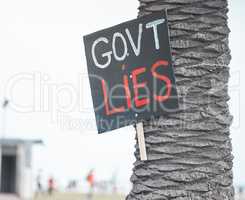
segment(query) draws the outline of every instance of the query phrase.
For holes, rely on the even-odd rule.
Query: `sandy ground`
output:
[[[55,195],[51,197],[46,195],[45,196],[41,196],[34,199],[35,200],[87,200],[87,199],[86,195],[80,194],[55,194]],[[91,200],[124,200],[125,198],[125,197],[118,195],[95,195],[93,199]]]
[[[0,194],[0,200],[19,200],[19,198],[17,198],[17,197],[13,195],[9,195],[5,194],[6,195]]]
[[[245,194],[241,196],[237,195],[236,196],[236,200],[245,200]]]

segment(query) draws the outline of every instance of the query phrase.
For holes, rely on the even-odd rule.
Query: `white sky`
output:
[[[101,135],[97,135],[94,120],[94,114],[91,105],[91,96],[87,78],[82,78],[81,73],[86,75],[86,65],[82,39],[83,35],[132,19],[136,18],[138,4],[137,0],[109,0],[105,1],[95,0],[84,1],[74,0],[24,0],[20,1],[16,0],[0,1],[0,102],[6,94],[11,100],[12,104],[7,111],[7,119],[6,136],[11,137],[40,138],[44,140],[46,146],[35,147],[34,156],[34,168],[36,172],[40,167],[46,176],[52,175],[62,182],[72,178],[84,179],[85,175],[90,168],[94,168],[99,179],[109,179],[114,172],[118,172],[118,180],[126,191],[129,187],[129,179],[134,160],[133,154],[135,141],[134,129],[129,127]],[[230,44],[233,58],[231,66],[230,94],[232,98],[230,102],[231,111],[234,116],[234,122],[231,130],[233,139],[233,145],[235,158],[234,162],[235,184],[245,183],[245,158],[242,154],[245,149],[243,143],[245,137],[243,133],[245,129],[243,122],[245,120],[244,109],[245,95],[242,88],[245,80],[242,78],[245,73],[242,48],[245,44],[244,10],[245,4],[242,0],[230,1],[230,27],[232,31],[230,38]],[[18,107],[14,107],[14,104],[25,105],[26,109],[34,105],[26,114]],[[68,125],[67,120],[73,124],[70,129]],[[78,82],[81,78],[85,82]]]

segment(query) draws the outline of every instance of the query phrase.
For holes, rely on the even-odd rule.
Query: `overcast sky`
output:
[[[109,0],[105,1],[97,0],[82,1],[78,0],[44,0],[40,1],[34,0],[12,0],[6,1],[0,0],[0,102],[6,95],[12,101],[6,113],[7,124],[5,135],[9,137],[40,138],[44,140],[45,146],[34,147],[34,170],[43,169],[45,176],[52,175],[62,183],[71,178],[83,179],[89,168],[95,168],[98,179],[106,179],[111,177],[113,173],[117,173],[120,184],[124,186],[124,190],[129,190],[129,179],[134,160],[135,133],[133,127],[127,127],[101,135],[97,135],[94,120],[94,113],[92,108],[90,91],[86,74],[87,73],[82,36],[95,31],[132,19],[136,18],[138,4],[137,0]],[[245,28],[244,23],[245,15],[244,11],[245,5],[243,0],[230,1],[229,24],[232,31],[230,37],[230,47],[232,51],[230,90],[231,99],[230,104],[231,111],[234,116],[234,122],[231,129],[235,159],[234,163],[235,184],[245,183],[245,158],[243,154],[245,148],[243,144],[245,140],[244,132],[245,116],[243,112],[245,104],[245,96],[242,87],[245,83],[245,79],[242,78],[245,73],[242,48],[245,44]],[[1,119],[4,114],[1,110]]]

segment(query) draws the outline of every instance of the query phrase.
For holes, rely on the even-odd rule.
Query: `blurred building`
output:
[[[0,193],[8,194],[12,194],[16,195],[22,199],[28,199],[32,198],[34,194],[32,184],[33,186],[32,173],[32,145],[36,144],[40,144],[43,142],[40,140],[33,140],[11,139],[0,139],[0,172],[1,170],[0,179]]]

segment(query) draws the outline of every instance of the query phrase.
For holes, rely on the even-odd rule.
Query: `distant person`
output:
[[[94,192],[95,181],[94,170],[90,170],[90,171],[87,176],[86,179],[89,185],[89,191],[87,197],[88,200],[92,200]]]
[[[48,193],[51,197],[53,195],[54,189],[54,180],[51,176],[48,180]]]
[[[36,178],[36,191],[35,195],[36,197],[43,193],[43,188],[42,183],[41,179],[42,181],[41,175],[41,171],[40,171]]]
[[[68,183],[67,188],[68,190],[72,190],[77,188],[77,181],[75,180],[70,180]]]

